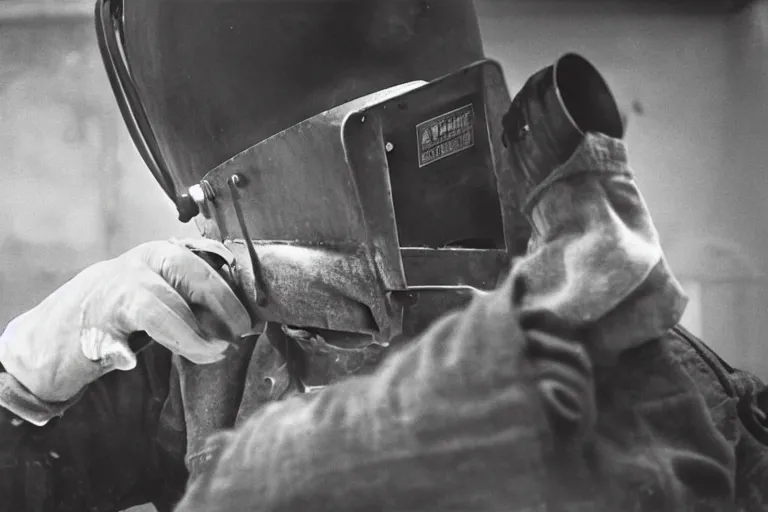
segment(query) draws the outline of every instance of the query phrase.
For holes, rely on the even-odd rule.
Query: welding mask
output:
[[[383,345],[402,336],[413,337],[440,315],[465,304],[478,289],[493,289],[515,256],[526,251],[528,225],[516,210],[510,172],[502,157],[502,118],[511,102],[501,67],[484,57],[474,5],[468,0],[350,0],[262,1],[100,0],[95,11],[100,45],[113,89],[137,148],[185,222],[194,218],[203,236],[224,242],[237,258],[236,283],[253,315],[263,321],[317,331],[369,337]]]

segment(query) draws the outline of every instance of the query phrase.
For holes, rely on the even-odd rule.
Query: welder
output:
[[[664,258],[655,229],[627,162],[623,123],[611,92],[597,70],[583,57],[568,53],[530,78],[512,99],[499,64],[485,59],[471,1],[341,0],[293,3],[256,1],[98,0],[95,25],[108,75],[133,141],[184,222],[195,219],[203,238],[144,244],[112,260],[95,264],[8,325],[0,339],[0,497],[9,510],[118,510],[149,501],[161,510],[720,510],[764,507],[766,453],[761,381],[729,366],[678,325],[686,299]]]

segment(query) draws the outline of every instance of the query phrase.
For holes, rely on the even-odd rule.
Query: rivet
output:
[[[208,201],[213,201],[215,198],[215,192],[213,188],[210,183],[206,180],[202,180],[200,184],[204,194],[205,199]]]

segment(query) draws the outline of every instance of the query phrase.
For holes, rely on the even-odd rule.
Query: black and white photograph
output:
[[[768,512],[768,0],[0,0],[0,512]]]

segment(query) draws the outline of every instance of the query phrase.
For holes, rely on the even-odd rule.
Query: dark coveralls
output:
[[[758,409],[766,386],[752,375],[733,369],[676,323],[685,301],[661,256],[634,255],[623,245],[628,231],[652,249],[655,233],[633,184],[621,142],[590,135],[552,184],[551,200],[540,209],[530,254],[516,263],[506,282],[495,292],[479,293],[467,308],[444,317],[416,341],[389,356],[373,374],[348,379],[322,392],[285,399],[300,389],[283,347],[298,334],[273,324],[221,363],[198,368],[155,344],[140,354],[138,368],[129,372],[114,372],[92,384],[67,412],[38,428],[0,409],[0,510],[112,511],[151,501],[161,510],[170,510],[188,488],[180,510],[648,510],[764,510],[768,505],[768,428]],[[302,340],[294,344],[321,360],[334,348]],[[359,372],[376,365],[380,354],[372,347],[359,353]],[[13,384],[9,374],[0,374],[0,393],[8,393]],[[571,212],[548,210],[546,206],[571,204]],[[327,364],[329,381],[345,373]],[[583,198],[590,206],[582,209],[573,197]],[[57,404],[35,404],[55,412]]]

